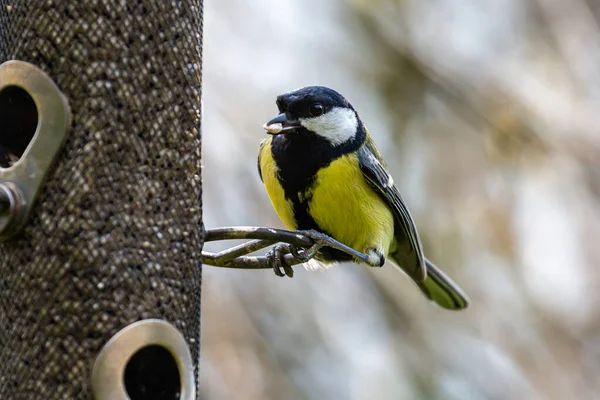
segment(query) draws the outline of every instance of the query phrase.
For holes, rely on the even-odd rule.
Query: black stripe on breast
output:
[[[309,213],[309,208],[312,197],[311,193],[316,181],[316,175],[319,170],[327,166],[333,161],[343,155],[357,150],[364,142],[366,135],[361,123],[361,128],[356,136],[347,142],[334,147],[328,140],[312,132],[302,129],[289,133],[275,136],[272,141],[272,154],[278,169],[278,179],[282,186],[286,198],[292,202],[294,210],[294,216],[298,230],[316,230],[331,236],[328,232],[320,228]],[[322,248],[321,255],[327,260],[334,260],[343,261],[352,259],[347,254],[331,248]]]

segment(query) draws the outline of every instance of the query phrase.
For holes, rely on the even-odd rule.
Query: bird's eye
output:
[[[316,104],[311,105],[309,109],[309,112],[311,116],[316,117],[322,115],[324,111],[324,109],[323,105],[319,103],[314,103]]]

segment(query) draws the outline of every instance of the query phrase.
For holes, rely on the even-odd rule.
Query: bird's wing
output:
[[[394,258],[402,260],[400,267],[412,278],[417,282],[421,282],[425,280],[427,273],[422,247],[414,222],[406,205],[395,185],[391,176],[386,170],[381,159],[381,155],[368,135],[366,144],[359,149],[358,158],[361,171],[369,183],[383,200],[387,203],[393,212],[395,221],[395,236],[398,248],[394,251]]]
[[[257,163],[259,178],[260,176],[261,181],[263,181],[261,166],[261,159],[263,148],[265,145],[265,144],[269,138],[265,138],[260,142],[258,156]]]

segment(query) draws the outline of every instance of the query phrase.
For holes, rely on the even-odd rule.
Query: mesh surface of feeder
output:
[[[170,322],[184,335],[194,360],[196,381],[199,355],[201,257],[203,234],[201,222],[200,131],[202,1],[106,0],[61,1],[43,0],[0,0],[0,63],[13,59],[29,62],[47,72],[68,99],[73,117],[69,136],[45,182],[29,222],[20,237],[0,244],[0,399],[90,399],[90,375],[96,355],[111,336],[129,324],[142,319],[159,318]]]

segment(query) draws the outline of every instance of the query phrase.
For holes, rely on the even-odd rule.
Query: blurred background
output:
[[[593,0],[285,0],[208,0],[205,5],[203,100],[204,221],[207,228],[231,225],[281,226],[255,170],[259,142],[265,137],[262,124],[277,114],[275,96],[305,85],[325,85],[340,91],[352,102],[373,134],[417,223],[427,256],[452,276],[471,295],[471,307],[463,312],[447,312],[427,302],[414,285],[390,264],[381,269],[346,264],[323,272],[309,272],[297,266],[295,279],[277,278],[271,270],[247,271],[204,267],[201,382],[202,398],[219,400],[284,399],[600,399],[600,300],[598,296],[600,244],[600,2]],[[213,251],[223,247],[213,244],[206,247]]]

